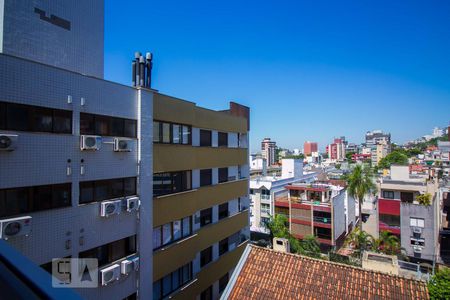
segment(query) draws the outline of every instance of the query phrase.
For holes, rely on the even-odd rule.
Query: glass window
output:
[[[110,120],[111,118],[104,116],[96,115],[95,118],[95,134],[98,135],[103,136],[103,135],[107,136],[110,135],[111,130],[110,125]]]
[[[52,191],[53,195],[52,198],[53,203],[53,207],[59,207],[70,206],[71,204],[71,184],[61,184],[59,185],[54,185]]]
[[[127,137],[133,138],[137,137],[137,122],[136,120],[124,119],[124,136]]]
[[[206,130],[200,129],[200,146],[212,146],[212,133],[210,130]]]
[[[161,141],[160,132],[161,134],[160,127],[160,122],[154,121],[153,124],[153,142],[158,143]]]
[[[228,202],[224,203],[219,205],[219,215],[218,217],[220,221],[222,219],[228,217],[229,212],[228,209]]]
[[[13,130],[26,131],[30,130],[31,128],[29,121],[29,110],[27,106],[23,105],[8,103],[7,108],[7,129]]]
[[[98,266],[101,267],[105,265],[129,255],[136,253],[136,241],[135,236],[131,236],[126,238],[102,245],[98,247],[87,250],[79,253],[79,258],[98,258]]]
[[[132,196],[137,194],[136,187],[136,178],[134,177],[130,177],[128,178],[124,178],[124,196]]]
[[[226,253],[227,251],[228,253],[228,238],[226,238],[220,241],[219,242],[219,256],[220,256]]]
[[[388,199],[394,199],[394,192],[392,191],[383,191],[383,198]]]
[[[200,221],[201,227],[205,226],[211,223],[212,221],[212,208],[207,208],[209,209],[205,209],[200,212]]]
[[[229,275],[227,272],[224,276],[219,279],[219,294],[223,292],[225,289],[228,283],[229,279]]]
[[[163,245],[165,245],[171,242],[172,240],[172,224],[170,223],[168,223],[163,225],[163,233],[162,231],[163,237]]]
[[[219,168],[218,171],[218,178],[219,176],[218,181],[220,183],[229,181],[228,180],[228,167],[224,167],[226,168]]]
[[[153,192],[154,196],[157,196],[171,193],[172,191],[172,178],[171,173],[155,173],[153,176]]]
[[[182,143],[185,144],[191,144],[191,127],[189,126],[183,125],[182,128]]]
[[[202,169],[204,170],[200,170],[200,186],[204,186],[211,185],[212,183],[212,169]]]
[[[180,286],[180,281],[179,270],[175,270],[177,271],[172,272],[172,289],[175,290],[179,288]]]
[[[6,103],[4,103],[0,102],[0,129],[6,129]]]
[[[184,237],[189,236],[191,232],[191,224],[190,217],[187,217],[182,220],[182,226],[183,230],[182,235]]]
[[[156,249],[162,246],[161,241],[162,236],[161,233],[161,226],[159,226],[153,229],[153,249]]]
[[[90,114],[82,113],[80,113],[80,134],[90,135],[94,135],[95,133],[95,128],[94,115]]]
[[[173,222],[173,239],[176,240],[180,239],[181,237],[182,232],[181,231],[181,220],[177,220]]]
[[[420,218],[412,218],[411,216],[410,221],[410,226],[415,227],[425,228],[424,227],[424,219]]]
[[[54,110],[53,113],[53,132],[58,133],[62,133],[71,134],[72,132],[72,112],[70,111],[58,110]]]
[[[212,261],[212,246],[211,246],[201,251],[200,256],[200,266],[202,267],[206,265]]]
[[[13,189],[8,189],[5,191],[6,201],[6,211],[5,216],[9,215],[13,215],[27,212],[32,211],[32,206],[31,208],[30,202],[31,198],[27,188],[15,188]]]
[[[387,224],[385,225],[396,227],[400,227],[400,216],[383,214],[379,214],[379,222],[382,223]]]
[[[116,198],[120,197],[124,195],[124,181],[121,179],[114,179],[116,180],[111,180],[111,198]]]
[[[33,119],[33,123],[32,125],[33,131],[44,132],[52,132],[53,126],[52,118],[53,119],[52,113],[52,109],[35,107],[34,110]]]
[[[170,124],[168,123],[162,123],[162,142],[165,143],[170,143],[171,139],[170,138]]]
[[[411,192],[402,192],[401,191],[400,196],[402,202],[412,203],[414,199],[414,194]]]
[[[191,279],[191,272],[190,263],[185,265],[182,268],[182,279],[181,281],[183,285]]]
[[[111,196],[110,189],[111,181],[107,180],[103,180],[99,181],[96,181],[94,185],[95,185],[95,191],[94,196],[95,201],[100,201],[109,199],[113,198]]]
[[[43,210],[50,209],[52,206],[52,189],[51,185],[46,185],[48,186],[42,186],[34,187],[33,192],[34,200],[33,202],[35,211],[36,210]]]
[[[181,142],[181,125],[174,124],[172,125],[172,129],[173,143],[176,144],[180,144]]]
[[[80,204],[83,203],[87,203],[95,201],[94,198],[94,186],[93,182],[80,182],[80,201],[79,199]]]
[[[221,147],[227,147],[228,145],[228,133],[224,132],[218,132],[218,146]]]
[[[172,292],[171,278],[171,274],[168,274],[168,275],[164,277],[162,281],[163,289],[163,295],[165,296]]]
[[[209,287],[201,293],[200,298],[200,300],[210,300],[214,299],[212,297],[212,286]]]
[[[161,297],[161,281],[159,280],[153,283],[153,299],[155,300],[159,300]]]
[[[124,119],[119,118],[111,117],[111,135],[114,136],[118,136],[120,137],[125,136],[124,133]]]

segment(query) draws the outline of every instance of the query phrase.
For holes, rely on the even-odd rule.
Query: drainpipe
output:
[[[292,222],[291,213],[291,199],[290,195],[291,191],[289,189],[288,193],[288,197],[289,209],[289,233],[292,234],[291,231],[292,233],[292,229],[291,220]]]

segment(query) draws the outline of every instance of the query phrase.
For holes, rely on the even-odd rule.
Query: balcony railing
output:
[[[270,195],[267,195],[261,194],[261,200],[270,200]]]
[[[314,222],[322,223],[327,224],[331,224],[331,217],[325,218],[327,217],[318,217],[314,216]]]

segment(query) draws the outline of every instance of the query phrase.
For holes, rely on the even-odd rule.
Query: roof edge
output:
[[[251,251],[252,244],[248,244],[245,249],[232,275],[230,280],[222,294],[220,298],[220,300],[224,300],[228,299],[233,289],[239,275]]]

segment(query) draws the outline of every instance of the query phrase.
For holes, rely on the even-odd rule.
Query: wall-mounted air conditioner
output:
[[[101,281],[101,285],[105,286],[117,280],[119,280],[120,276],[120,268],[119,264],[115,264],[108,267],[104,268],[100,270]]]
[[[101,136],[87,135],[82,135],[80,138],[80,149],[83,150],[99,150],[101,147],[102,142],[102,138]]]
[[[413,227],[413,233],[416,234],[422,234],[422,228],[418,227]]]
[[[12,151],[16,149],[18,140],[18,135],[6,134],[0,134],[0,151]]]
[[[133,262],[133,267],[135,271],[139,271],[140,261],[139,257],[137,256],[129,259],[130,260]]]
[[[422,247],[418,246],[413,246],[413,252],[416,253],[422,253]]]
[[[139,209],[140,203],[139,197],[131,197],[126,199],[126,210],[129,212],[133,211],[137,211]]]
[[[127,259],[125,260],[123,260],[120,265],[121,265],[121,274],[126,275],[127,275],[134,270],[134,265],[132,261]]]
[[[130,139],[120,138],[115,138],[114,141],[114,151],[117,152],[130,152],[131,150],[131,141]]]
[[[20,217],[8,219],[0,220],[0,239],[7,239],[19,236],[28,236],[31,232],[31,222],[32,216],[23,216],[25,217]]]
[[[122,200],[114,200],[112,201],[104,201],[100,203],[100,215],[103,217],[107,217],[114,214],[119,214],[121,210],[121,206]]]

